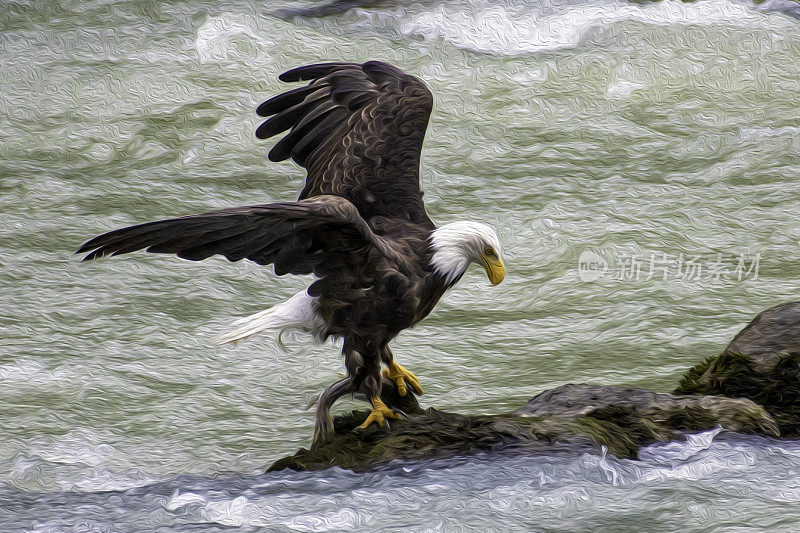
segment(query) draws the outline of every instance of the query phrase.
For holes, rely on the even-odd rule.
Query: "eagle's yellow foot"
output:
[[[358,427],[361,428],[367,428],[371,423],[376,423],[380,426],[384,426],[387,418],[397,419],[401,415],[399,415],[389,408],[377,397],[373,397],[371,401],[372,406],[372,410],[371,412],[363,424]]]
[[[383,376],[388,378],[394,381],[401,396],[405,396],[407,392],[407,385],[411,387],[417,394],[422,395],[423,391],[415,375],[398,364],[393,362],[388,365],[388,369],[383,371]]]

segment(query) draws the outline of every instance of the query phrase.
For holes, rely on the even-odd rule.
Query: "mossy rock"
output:
[[[590,450],[591,440],[583,439],[553,423],[544,423],[520,417],[506,416],[468,416],[431,409],[393,422],[390,428],[373,426],[358,430],[353,420],[363,421],[368,411],[358,411],[334,420],[336,433],[331,442],[310,449],[302,449],[292,456],[279,460],[270,467],[270,471],[286,469],[301,470],[317,470],[336,466],[357,471],[369,470],[397,461],[426,460],[487,452],[497,453],[502,451],[523,450],[529,453],[551,451],[560,447]],[[558,441],[563,436],[567,436],[566,440]]]
[[[358,471],[371,469],[399,460],[420,460],[505,450],[520,447],[530,452],[551,450],[559,445],[556,441],[560,436],[569,435],[571,446],[589,449],[593,444],[586,438],[580,439],[554,422],[541,423],[533,419],[512,414],[496,416],[469,416],[432,409],[422,409],[412,391],[400,397],[393,382],[383,380],[382,401],[405,414],[402,418],[390,421],[390,427],[371,426],[364,429],[357,428],[368,416],[368,410],[354,411],[334,418],[335,435],[330,442],[300,450],[292,456],[279,460],[270,467],[270,471],[286,469],[301,470],[319,470],[335,466]]]
[[[749,399],[763,406],[778,423],[782,436],[793,438],[800,436],[800,302],[791,302],[770,308],[762,312],[740,332],[719,356],[707,360],[691,369],[683,378],[675,392],[679,394],[704,394]]]
[[[377,468],[395,461],[425,460],[483,453],[540,453],[597,451],[602,445],[619,457],[636,458],[642,445],[682,438],[686,432],[708,430],[719,426],[734,431],[777,436],[777,426],[764,409],[750,401],[714,397],[680,396],[622,387],[605,387],[590,385],[567,385],[540,394],[520,410],[508,414],[471,416],[428,409],[407,409],[407,417],[392,421],[390,428],[371,427],[361,430],[356,427],[367,417],[367,411],[355,411],[334,420],[336,434],[331,441],[308,450],[302,449],[292,456],[277,461],[269,470],[317,470],[337,466],[358,471]],[[383,401],[390,403],[394,393],[389,386]]]
[[[749,400],[695,395],[677,395],[616,386],[576,385],[570,384],[541,393],[516,413],[524,416],[572,419],[580,424],[581,433],[591,437],[595,443],[606,446],[613,454],[622,457],[637,457],[640,446],[679,439],[688,432],[708,430],[719,426],[737,432],[778,436],[777,424],[762,407]]]

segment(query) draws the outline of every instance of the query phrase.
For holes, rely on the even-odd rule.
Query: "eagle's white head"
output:
[[[466,271],[471,263],[477,263],[484,267],[491,284],[496,285],[503,281],[506,271],[502,258],[502,248],[498,237],[494,229],[489,225],[479,222],[461,221],[444,225],[433,231],[431,235],[431,245],[434,251],[431,262],[437,272],[444,276],[449,284],[455,283]]]

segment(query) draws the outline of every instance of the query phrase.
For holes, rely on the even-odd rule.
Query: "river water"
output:
[[[671,390],[687,367],[718,351],[761,309],[796,297],[800,236],[800,23],[790,2],[747,3],[730,0],[633,4],[612,0],[389,2],[323,19],[279,18],[273,13],[308,3],[93,1],[4,2],[0,17],[0,265],[0,327],[0,531],[215,531],[238,525],[247,530],[517,530],[570,531],[791,529],[800,518],[800,444],[706,433],[644,450],[641,461],[620,460],[601,454],[457,459],[360,474],[345,471],[263,474],[266,465],[308,443],[314,420],[304,405],[343,370],[337,347],[290,338],[285,353],[267,336],[219,349],[209,341],[237,318],[279,303],[310,282],[307,278],[276,278],[269,269],[214,258],[201,263],[141,254],[81,264],[72,254],[87,238],[117,227],[223,207],[293,199],[302,187],[303,172],[293,165],[268,163],[269,142],[255,140],[255,105],[286,87],[275,76],[293,66],[324,60],[385,59],[426,80],[437,101],[424,150],[422,176],[428,210],[438,223],[468,218],[495,224],[504,243],[509,277],[493,288],[475,267],[425,321],[393,342],[398,360],[422,379],[424,404],[470,414],[515,410],[540,391],[574,381]]]

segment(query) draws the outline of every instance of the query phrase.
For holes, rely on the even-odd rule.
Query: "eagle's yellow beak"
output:
[[[506,269],[504,264],[500,258],[491,259],[491,258],[482,257],[481,260],[491,283],[496,286],[504,280],[506,273]]]

